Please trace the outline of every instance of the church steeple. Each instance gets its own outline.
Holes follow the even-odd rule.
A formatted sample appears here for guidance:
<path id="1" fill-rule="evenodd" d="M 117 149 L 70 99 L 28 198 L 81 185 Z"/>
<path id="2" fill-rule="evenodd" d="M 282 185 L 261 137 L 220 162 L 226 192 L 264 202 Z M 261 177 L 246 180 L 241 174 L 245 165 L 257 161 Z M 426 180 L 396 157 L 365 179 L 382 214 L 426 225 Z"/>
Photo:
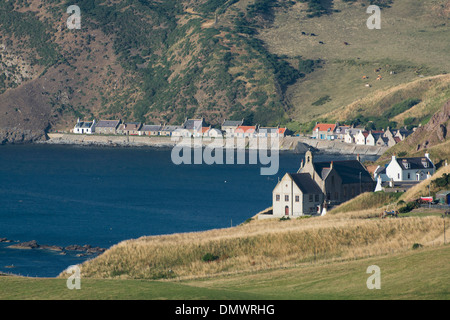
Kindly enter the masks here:
<path id="1" fill-rule="evenodd" d="M 311 150 L 310 148 L 305 154 L 305 159 L 303 160 L 302 158 L 300 167 L 298 173 L 306 172 L 310 172 L 312 167 L 313 161 L 313 154 Z"/>

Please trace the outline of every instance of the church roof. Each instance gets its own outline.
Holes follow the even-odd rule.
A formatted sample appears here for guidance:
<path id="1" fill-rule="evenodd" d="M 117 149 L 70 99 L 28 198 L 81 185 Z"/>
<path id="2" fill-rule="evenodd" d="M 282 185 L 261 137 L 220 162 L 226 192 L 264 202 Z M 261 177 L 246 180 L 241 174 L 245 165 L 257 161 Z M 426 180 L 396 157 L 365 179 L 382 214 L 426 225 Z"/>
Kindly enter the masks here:
<path id="1" fill-rule="evenodd" d="M 320 174 L 327 173 L 327 169 L 331 167 L 331 165 L 341 178 L 343 184 L 349 184 L 363 182 L 361 183 L 370 182 L 374 182 L 370 174 L 361 163 L 360 161 L 356 160 L 341 160 L 343 161 L 321 162 L 315 162 L 313 163 L 315 171 Z M 361 174 L 361 181 L 360 178 L 360 172 Z"/>
<path id="2" fill-rule="evenodd" d="M 311 176 L 307 173 L 289 173 L 289 175 L 297 186 L 301 190 L 303 194 L 321 194 L 322 192 L 321 188 L 320 188 L 314 180 L 312 180 Z"/>

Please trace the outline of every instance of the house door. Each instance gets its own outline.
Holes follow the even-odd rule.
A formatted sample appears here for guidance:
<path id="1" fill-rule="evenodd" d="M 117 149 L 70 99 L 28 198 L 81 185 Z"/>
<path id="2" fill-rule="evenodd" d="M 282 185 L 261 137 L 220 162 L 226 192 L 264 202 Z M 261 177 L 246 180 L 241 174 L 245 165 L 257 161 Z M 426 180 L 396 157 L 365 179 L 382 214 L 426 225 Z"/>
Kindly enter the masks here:
<path id="1" fill-rule="evenodd" d="M 288 216 L 289 214 L 289 208 L 287 205 L 285 208 L 285 215 Z"/>

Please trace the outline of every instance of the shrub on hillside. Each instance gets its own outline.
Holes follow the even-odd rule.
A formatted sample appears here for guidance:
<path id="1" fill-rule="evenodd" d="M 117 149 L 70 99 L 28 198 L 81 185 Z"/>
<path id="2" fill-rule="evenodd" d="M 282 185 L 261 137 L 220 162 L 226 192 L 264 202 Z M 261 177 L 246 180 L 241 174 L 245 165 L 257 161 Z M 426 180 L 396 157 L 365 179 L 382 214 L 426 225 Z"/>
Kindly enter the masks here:
<path id="1" fill-rule="evenodd" d="M 446 187 L 450 185 L 450 174 L 443 174 L 443 176 L 432 181 L 433 187 L 438 188 L 442 188 Z"/>
<path id="2" fill-rule="evenodd" d="M 398 213 L 407 213 L 413 210 L 414 209 L 418 208 L 419 206 L 417 202 L 408 202 L 405 206 L 401 207 L 398 211 L 400 212 Z"/>
<path id="3" fill-rule="evenodd" d="M 207 262 L 211 262 L 219 259 L 219 256 L 209 253 L 206 254 L 202 257 L 202 261 Z"/>

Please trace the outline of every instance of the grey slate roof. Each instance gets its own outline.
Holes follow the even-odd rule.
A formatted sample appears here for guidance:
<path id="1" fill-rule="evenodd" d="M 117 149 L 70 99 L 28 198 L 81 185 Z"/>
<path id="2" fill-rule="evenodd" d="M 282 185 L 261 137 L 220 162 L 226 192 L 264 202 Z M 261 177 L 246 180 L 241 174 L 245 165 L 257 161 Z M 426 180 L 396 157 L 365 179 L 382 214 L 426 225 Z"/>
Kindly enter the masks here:
<path id="1" fill-rule="evenodd" d="M 183 129 L 183 126 L 169 125 L 165 126 L 161 129 L 161 131 L 165 131 L 169 132 L 174 131 L 178 129 Z"/>
<path id="2" fill-rule="evenodd" d="M 121 121 L 119 120 L 99 120 L 96 124 L 96 128 L 115 128 L 119 125 Z"/>
<path id="3" fill-rule="evenodd" d="M 301 190 L 303 194 L 321 194 L 322 192 L 321 188 L 319 187 L 315 181 L 311 178 L 310 174 L 306 173 L 289 173 L 289 175 L 297 186 Z"/>
<path id="4" fill-rule="evenodd" d="M 94 122 L 78 122 L 75 126 L 75 128 L 84 129 L 88 129 L 92 127 L 93 123 Z"/>
<path id="5" fill-rule="evenodd" d="M 197 119 L 188 119 L 190 120 L 186 120 L 186 121 L 184 124 L 184 129 L 191 130 L 197 130 L 201 129 L 204 125 L 204 124 L 203 120 Z"/>
<path id="6" fill-rule="evenodd" d="M 277 133 L 279 128 L 275 127 L 259 127 L 258 130 L 259 133 Z"/>
<path id="7" fill-rule="evenodd" d="M 342 161 L 333 161 L 333 169 L 335 169 L 341 178 L 343 184 L 360 183 L 360 174 L 361 172 L 361 183 L 370 182 L 374 182 L 370 174 L 360 162 L 356 160 L 344 160 Z M 327 171 L 326 169 L 331 168 L 331 162 L 315 162 L 313 164 L 315 169 L 318 174 L 323 173 Z"/>
<path id="8" fill-rule="evenodd" d="M 142 131 L 157 131 L 161 130 L 162 126 L 160 125 L 143 125 L 141 129 L 139 130 Z"/>
<path id="9" fill-rule="evenodd" d="M 416 157 L 414 158 L 398 158 L 396 159 L 401 168 L 405 170 L 424 169 L 430 169 L 435 168 L 433 164 L 428 158 L 424 157 Z M 408 168 L 406 168 L 405 163 L 407 163 L 411 166 Z M 428 167 L 425 167 L 423 163 L 425 163 L 424 162 L 428 164 Z"/>

